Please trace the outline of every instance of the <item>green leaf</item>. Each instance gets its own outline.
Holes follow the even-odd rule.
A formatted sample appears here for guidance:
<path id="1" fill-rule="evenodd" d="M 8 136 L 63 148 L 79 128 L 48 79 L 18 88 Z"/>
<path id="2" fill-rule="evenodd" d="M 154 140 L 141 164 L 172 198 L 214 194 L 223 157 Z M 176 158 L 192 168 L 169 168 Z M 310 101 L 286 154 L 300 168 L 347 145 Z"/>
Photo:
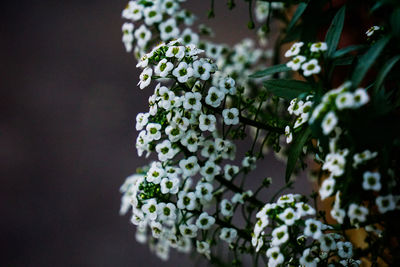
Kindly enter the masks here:
<path id="1" fill-rule="evenodd" d="M 353 62 L 355 57 L 354 56 L 350 56 L 348 57 L 347 57 L 336 59 L 333 61 L 333 65 L 336 66 L 341 66 L 353 64 L 351 63 Z"/>
<path id="2" fill-rule="evenodd" d="M 248 77 L 253 78 L 258 78 L 265 77 L 265 76 L 281 72 L 285 72 L 291 70 L 290 68 L 285 65 L 287 64 L 281 64 L 279 65 L 275 65 L 263 70 L 255 72 Z"/>
<path id="3" fill-rule="evenodd" d="M 303 81 L 283 79 L 270 79 L 272 80 L 268 80 L 263 83 L 267 90 L 277 96 L 280 97 L 290 100 L 305 92 L 309 93 L 312 89 L 311 85 L 308 83 Z"/>
<path id="4" fill-rule="evenodd" d="M 361 56 L 355 68 L 351 78 L 352 82 L 355 87 L 359 85 L 359 84 L 363 79 L 369 69 L 375 61 L 382 51 L 390 39 L 390 36 L 385 36 L 378 41 L 372 46 L 371 46 L 365 54 Z"/>
<path id="5" fill-rule="evenodd" d="M 398 8 L 392 13 L 391 20 L 391 25 L 393 34 L 397 36 L 400 36 L 400 8 Z"/>
<path id="6" fill-rule="evenodd" d="M 352 46 L 348 46 L 333 53 L 332 58 L 338 58 L 351 52 L 361 49 L 365 47 L 365 45 L 350 45 Z"/>
<path id="7" fill-rule="evenodd" d="M 398 55 L 394 57 L 387 62 L 386 63 L 382 68 L 378 74 L 377 77 L 374 87 L 376 88 L 374 89 L 379 89 L 383 83 L 387 75 L 393 67 L 400 59 L 400 55 Z"/>
<path id="8" fill-rule="evenodd" d="M 311 133 L 311 130 L 308 126 L 307 128 L 303 130 L 294 138 L 294 142 L 290 148 L 289 151 L 286 170 L 285 177 L 286 184 L 288 182 L 295 168 L 297 162 L 303 149 L 303 147 L 307 141 Z"/>
<path id="9" fill-rule="evenodd" d="M 300 3 L 297 8 L 287 28 L 287 32 L 289 32 L 299 19 L 305 10 L 307 6 L 307 3 Z"/>
<path id="10" fill-rule="evenodd" d="M 332 57 L 331 56 L 336 50 L 338 44 L 340 39 L 344 23 L 346 9 L 344 5 L 336 14 L 328 30 L 325 38 L 325 42 L 327 43 L 328 48 L 327 53 L 326 51 L 328 57 Z"/>

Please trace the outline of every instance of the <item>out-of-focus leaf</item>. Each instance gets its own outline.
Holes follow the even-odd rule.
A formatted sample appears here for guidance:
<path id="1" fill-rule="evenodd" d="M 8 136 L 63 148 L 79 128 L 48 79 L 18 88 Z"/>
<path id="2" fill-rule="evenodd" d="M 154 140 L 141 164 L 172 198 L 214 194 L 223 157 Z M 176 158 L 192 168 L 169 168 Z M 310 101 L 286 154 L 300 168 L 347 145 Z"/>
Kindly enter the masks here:
<path id="1" fill-rule="evenodd" d="M 288 33 L 289 32 L 299 19 L 305 10 L 307 6 L 307 3 L 300 3 L 297 8 L 287 28 Z"/>
<path id="2" fill-rule="evenodd" d="M 283 79 L 270 79 L 272 80 L 268 80 L 263 83 L 267 90 L 277 96 L 280 97 L 290 100 L 305 92 L 309 92 L 313 89 L 309 83 L 303 81 Z"/>
<path id="3" fill-rule="evenodd" d="M 358 86 L 359 84 L 363 79 L 369 69 L 375 61 L 382 51 L 390 39 L 390 36 L 385 36 L 374 44 L 374 45 L 370 47 L 366 53 L 360 57 L 356 67 L 355 68 L 351 78 L 353 86 Z"/>
<path id="4" fill-rule="evenodd" d="M 348 57 L 342 58 L 334 60 L 333 63 L 334 66 L 341 66 L 353 64 L 352 63 L 355 57 L 354 56 L 350 56 Z"/>
<path id="5" fill-rule="evenodd" d="M 328 57 L 331 57 L 336 50 L 338 44 L 340 39 L 344 23 L 346 9 L 344 5 L 336 14 L 329 28 L 325 38 L 325 42 L 327 43 L 328 48 L 327 53 L 326 51 Z"/>
<path id="6" fill-rule="evenodd" d="M 333 53 L 332 58 L 338 58 L 351 52 L 361 49 L 365 47 L 365 45 L 353 45 L 346 47 L 342 49 L 338 50 L 337 51 Z"/>
<path id="7" fill-rule="evenodd" d="M 264 77 L 268 75 L 270 75 L 281 72 L 285 72 L 291 70 L 290 68 L 285 65 L 287 64 L 282 64 L 278 65 L 275 65 L 268 68 L 254 73 L 249 76 L 251 78 L 259 78 Z"/>
<path id="8" fill-rule="evenodd" d="M 378 74 L 376 80 L 375 85 L 375 89 L 379 89 L 383 83 L 387 75 L 393 67 L 400 59 L 400 55 L 398 55 L 394 57 L 387 62 L 386 63 L 382 68 Z"/>
<path id="9" fill-rule="evenodd" d="M 396 8 L 392 14 L 391 19 L 391 25 L 393 34 L 399 37 L 400 35 L 400 8 L 397 8 L 397 10 Z"/>
<path id="10" fill-rule="evenodd" d="M 308 126 L 307 128 L 303 130 L 295 137 L 294 142 L 290 148 L 289 151 L 286 170 L 285 177 L 286 184 L 288 182 L 295 168 L 297 162 L 303 149 L 303 147 L 307 141 L 311 133 L 311 130 Z"/>

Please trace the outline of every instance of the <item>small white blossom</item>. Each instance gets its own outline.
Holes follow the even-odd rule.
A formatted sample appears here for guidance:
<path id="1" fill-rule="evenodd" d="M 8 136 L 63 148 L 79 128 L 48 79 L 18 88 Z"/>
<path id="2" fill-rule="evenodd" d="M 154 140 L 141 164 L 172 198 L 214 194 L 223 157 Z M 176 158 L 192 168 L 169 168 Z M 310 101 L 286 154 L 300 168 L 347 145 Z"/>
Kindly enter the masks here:
<path id="1" fill-rule="evenodd" d="M 282 225 L 282 226 L 275 228 L 272 232 L 272 236 L 271 245 L 274 246 L 279 246 L 284 243 L 288 241 L 289 237 L 288 231 L 288 227 L 286 225 Z"/>
<path id="2" fill-rule="evenodd" d="M 313 52 L 319 52 L 326 51 L 328 48 L 326 43 L 324 42 L 316 42 L 318 43 L 313 43 L 310 48 L 310 51 Z"/>
<path id="3" fill-rule="evenodd" d="M 290 68 L 294 71 L 298 71 L 300 68 L 302 64 L 302 63 L 306 61 L 306 57 L 299 55 L 295 57 L 285 65 Z"/>
<path id="4" fill-rule="evenodd" d="M 163 178 L 160 183 L 161 188 L 161 192 L 164 194 L 174 194 L 178 193 L 179 189 L 179 186 L 180 182 L 179 178 L 173 177 L 169 178 Z"/>
<path id="5" fill-rule="evenodd" d="M 146 87 L 150 84 L 152 75 L 153 74 L 153 70 L 150 68 L 145 68 L 140 75 L 140 80 L 138 84 L 140 87 L 140 89 L 144 89 Z"/>
<path id="6" fill-rule="evenodd" d="M 178 27 L 177 26 L 176 21 L 174 18 L 170 18 L 164 22 L 160 23 L 159 27 L 158 25 L 160 32 L 160 36 L 161 40 L 165 41 L 178 37 L 179 33 L 180 32 Z"/>
<path id="7" fill-rule="evenodd" d="M 146 216 L 149 220 L 153 221 L 157 218 L 157 214 L 158 208 L 157 201 L 154 199 L 148 199 L 146 203 L 144 204 L 143 205 L 141 209 Z"/>
<path id="8" fill-rule="evenodd" d="M 200 229 L 204 230 L 208 230 L 215 222 L 215 218 L 209 216 L 207 212 L 203 212 L 198 218 L 196 221 L 196 226 Z"/>
<path id="9" fill-rule="evenodd" d="M 272 247 L 267 250 L 266 255 L 269 259 L 268 263 L 268 267 L 273 267 L 278 266 L 284 262 L 284 257 L 282 253 L 280 253 L 280 251 L 279 247 L 275 247 Z"/>
<path id="10" fill-rule="evenodd" d="M 165 78 L 173 68 L 174 67 L 172 63 L 170 62 L 168 62 L 168 60 L 164 58 L 158 63 L 154 70 L 155 74 L 160 76 L 161 77 Z"/>
<path id="11" fill-rule="evenodd" d="M 311 74 L 316 74 L 320 73 L 321 69 L 321 68 L 318 63 L 318 60 L 316 59 L 312 59 L 308 61 L 304 63 L 303 63 L 301 67 L 303 71 L 303 75 L 307 77 L 308 76 L 313 75 Z"/>
<path id="12" fill-rule="evenodd" d="M 188 224 L 190 225 L 181 225 L 179 226 L 179 230 L 182 235 L 186 237 L 193 238 L 197 236 L 197 230 L 198 230 L 197 226 L 193 224 Z"/>
<path id="13" fill-rule="evenodd" d="M 216 129 L 216 118 L 215 116 L 211 114 L 207 115 L 205 114 L 201 114 L 199 117 L 199 127 L 201 131 L 207 131 L 214 132 Z"/>
<path id="14" fill-rule="evenodd" d="M 322 233 L 321 228 L 322 228 L 322 224 L 321 222 L 311 218 L 305 221 L 305 224 L 306 226 L 304 230 L 304 235 L 312 237 L 315 239 L 319 239 L 321 237 Z"/>
<path id="15" fill-rule="evenodd" d="M 382 196 L 378 196 L 376 199 L 376 203 L 378 207 L 379 212 L 383 214 L 389 211 L 391 211 L 395 209 L 396 208 L 396 204 L 393 195 L 389 194 L 390 195 Z"/>
<path id="16" fill-rule="evenodd" d="M 200 174 L 208 181 L 210 182 L 214 180 L 214 177 L 220 173 L 221 169 L 221 167 L 215 164 L 213 161 L 209 160 L 208 160 L 200 170 Z"/>
<path id="17" fill-rule="evenodd" d="M 161 137 L 161 125 L 157 123 L 148 123 L 146 127 L 147 135 L 150 141 L 155 140 L 159 140 Z"/>
<path id="18" fill-rule="evenodd" d="M 314 257 L 312 256 L 310 248 L 308 248 L 304 250 L 302 256 L 299 261 L 301 266 L 314 267 L 316 267 L 319 261 L 319 259 L 318 257 Z"/>
<path id="19" fill-rule="evenodd" d="M 342 93 L 341 93 L 337 96 L 335 101 L 336 105 L 336 107 L 340 110 L 353 107 L 355 103 L 353 94 L 349 92 L 344 92 Z"/>
<path id="20" fill-rule="evenodd" d="M 180 62 L 178 66 L 173 70 L 173 75 L 177 78 L 180 83 L 184 83 L 188 81 L 187 80 L 193 76 L 193 69 L 185 62 Z"/>
<path id="21" fill-rule="evenodd" d="M 353 203 L 349 205 L 348 216 L 349 217 L 352 224 L 357 224 L 361 222 L 365 222 L 366 221 L 366 217 L 368 214 L 368 209 L 365 207 Z"/>
<path id="22" fill-rule="evenodd" d="M 158 206 L 157 211 L 158 209 L 158 219 L 162 221 L 174 221 L 176 217 L 176 208 L 174 204 L 172 203 L 159 203 Z"/>
<path id="23" fill-rule="evenodd" d="M 333 111 L 331 111 L 327 113 L 322 121 L 322 125 L 323 133 L 326 135 L 330 134 L 333 129 L 334 129 L 338 122 L 338 118 L 337 117 Z"/>
<path id="24" fill-rule="evenodd" d="M 190 110 L 192 109 L 196 111 L 200 111 L 202 106 L 201 101 L 202 97 L 200 93 L 196 92 L 195 93 L 191 92 L 186 92 L 184 96 L 184 99 L 183 106 L 186 110 Z"/>
<path id="25" fill-rule="evenodd" d="M 296 42 L 298 43 L 294 43 L 289 50 L 286 51 L 284 56 L 287 57 L 297 56 L 300 52 L 301 47 L 305 44 L 302 42 Z"/>
<path id="26" fill-rule="evenodd" d="M 223 199 L 220 204 L 221 210 L 221 214 L 225 217 L 232 217 L 233 215 L 233 207 L 232 203 L 228 200 L 227 199 Z"/>
<path id="27" fill-rule="evenodd" d="M 338 255 L 342 258 L 351 258 L 353 255 L 353 250 L 352 252 L 353 247 L 351 243 L 349 242 L 344 242 L 340 241 L 337 243 Z"/>
<path id="28" fill-rule="evenodd" d="M 369 102 L 369 96 L 365 89 L 361 88 L 358 88 L 354 93 L 354 107 L 357 108 L 361 107 L 362 106 Z"/>
<path id="29" fill-rule="evenodd" d="M 144 11 L 145 23 L 150 26 L 161 21 L 162 20 L 162 16 L 161 11 L 160 13 L 158 9 L 154 4 L 153 6 L 145 8 Z"/>
<path id="30" fill-rule="evenodd" d="M 152 32 L 148 30 L 144 24 L 143 24 L 136 30 L 134 34 L 137 41 L 137 45 L 140 47 L 144 47 L 146 46 L 148 41 L 150 40 L 152 35 L 151 33 Z"/>
<path id="31" fill-rule="evenodd" d="M 376 31 L 380 30 L 380 27 L 378 26 L 373 26 L 371 27 L 367 30 L 365 34 L 369 37 L 373 35 L 375 32 Z"/>
<path id="32" fill-rule="evenodd" d="M 210 247 L 209 243 L 205 242 L 206 241 L 201 241 L 197 240 L 196 242 L 197 252 L 204 255 L 209 259 L 211 259 L 210 255 L 211 251 L 210 252 Z"/>
<path id="33" fill-rule="evenodd" d="M 180 60 L 185 56 L 185 47 L 183 46 L 170 46 L 166 52 L 166 57 L 172 58 L 174 57 Z M 183 63 L 185 62 L 180 62 Z"/>
<path id="34" fill-rule="evenodd" d="M 193 156 L 189 157 L 190 158 L 180 160 L 179 165 L 183 172 L 183 174 L 185 177 L 194 176 L 200 169 L 200 167 L 198 163 L 197 157 Z"/>
<path id="35" fill-rule="evenodd" d="M 178 199 L 177 206 L 179 209 L 194 210 L 196 207 L 196 197 L 195 193 L 191 192 L 186 192 L 182 191 L 178 193 Z"/>
<path id="36" fill-rule="evenodd" d="M 232 228 L 225 228 L 225 227 L 221 229 L 220 238 L 221 239 L 227 242 L 227 243 L 231 243 L 236 239 L 237 235 L 237 230 Z"/>
<path id="37" fill-rule="evenodd" d="M 224 175 L 225 179 L 230 180 L 228 181 L 232 180 L 232 179 L 239 171 L 239 167 L 234 165 L 226 164 L 224 167 Z"/>
<path id="38" fill-rule="evenodd" d="M 220 90 L 222 90 L 225 94 L 229 94 L 232 95 L 236 94 L 235 80 L 229 77 L 228 78 L 224 78 L 220 80 L 219 85 Z"/>
<path id="39" fill-rule="evenodd" d="M 207 104 L 213 107 L 218 107 L 221 103 L 225 96 L 225 94 L 221 91 L 215 87 L 210 87 L 210 88 L 207 95 L 205 100 L 206 104 Z"/>
<path id="40" fill-rule="evenodd" d="M 232 108 L 230 109 L 224 109 L 222 112 L 223 117 L 225 125 L 235 125 L 239 123 L 239 110 L 236 108 Z"/>
<path id="41" fill-rule="evenodd" d="M 187 45 L 192 44 L 198 44 L 199 40 L 199 38 L 198 34 L 194 33 L 190 28 L 186 28 L 181 34 L 182 42 Z"/>
<path id="42" fill-rule="evenodd" d="M 319 193 L 321 197 L 321 200 L 323 200 L 330 196 L 331 196 L 334 191 L 335 184 L 335 180 L 333 177 L 329 177 L 329 178 L 324 180 L 320 188 Z"/>
<path id="43" fill-rule="evenodd" d="M 380 191 L 381 187 L 381 185 L 380 180 L 381 176 L 379 172 L 372 172 L 366 171 L 368 172 L 364 172 L 363 177 L 363 183 L 362 185 L 364 190 L 369 190 Z"/>

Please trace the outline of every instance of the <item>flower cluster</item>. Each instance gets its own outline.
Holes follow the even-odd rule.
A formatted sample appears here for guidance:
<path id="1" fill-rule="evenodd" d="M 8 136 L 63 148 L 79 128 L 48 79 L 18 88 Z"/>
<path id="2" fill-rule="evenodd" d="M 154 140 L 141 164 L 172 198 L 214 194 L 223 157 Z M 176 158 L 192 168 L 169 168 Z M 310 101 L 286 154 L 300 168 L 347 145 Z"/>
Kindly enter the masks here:
<path id="1" fill-rule="evenodd" d="M 299 266 L 325 266 L 329 264 L 339 264 L 343 266 L 348 266 L 354 264 L 358 265 L 359 262 L 352 259 L 353 255 L 353 245 L 349 242 L 344 241 L 343 236 L 337 233 L 330 226 L 325 224 L 314 218 L 316 210 L 306 203 L 301 195 L 288 194 L 279 197 L 276 203 L 267 203 L 256 215 L 257 221 L 254 227 L 252 238 L 252 243 L 258 253 L 265 251 L 268 261 L 268 266 L 284 266 L 288 265 Z M 267 228 L 271 228 L 271 235 L 265 233 Z"/>
<path id="2" fill-rule="evenodd" d="M 297 42 L 292 45 L 290 49 L 286 51 L 284 56 L 293 58 L 286 65 L 294 71 L 298 71 L 301 70 L 303 75 L 306 77 L 316 74 L 320 73 L 321 69 L 318 61 L 321 56 L 323 52 L 327 50 L 327 44 L 323 42 L 309 43 L 306 47 L 303 42 Z"/>
<path id="3" fill-rule="evenodd" d="M 143 68 L 139 85 L 142 89 L 150 85 L 150 81 L 156 79 L 160 80 L 149 99 L 150 109 L 148 113 L 138 113 L 136 127 L 139 132 L 136 145 L 139 155 L 156 152 L 158 160 L 151 163 L 146 172 L 134 179 L 130 177 L 124 186 L 123 211 L 127 211 L 126 204 L 128 198 L 132 206 L 133 214 L 132 222 L 137 225 L 142 239 L 148 226 L 151 230 L 153 239 L 157 240 L 156 253 L 162 258 L 166 258 L 170 247 L 176 248 L 180 251 L 187 252 L 191 250 L 192 239 L 198 238 L 198 232 L 202 232 L 202 238 L 196 243 L 198 252 L 210 257 L 210 243 L 207 236 L 216 221 L 217 215 L 210 215 L 206 210 L 215 198 L 214 184 L 216 177 L 225 172 L 227 179 L 233 179 L 240 171 L 239 167 L 231 164 L 220 167 L 223 160 L 233 160 L 235 156 L 235 145 L 230 141 L 219 136 L 216 130 L 218 117 L 213 112 L 222 105 L 227 95 L 235 95 L 235 82 L 231 77 L 220 78 L 219 87 L 213 86 L 210 82 L 216 69 L 214 64 L 210 59 L 198 57 L 203 51 L 192 45 L 185 45 L 181 39 L 157 46 L 137 64 Z M 234 107 L 222 109 L 220 115 L 221 123 L 233 126 L 239 124 L 239 110 Z M 226 218 L 233 217 L 233 204 L 241 201 L 241 196 L 236 196 L 231 200 L 225 199 L 220 202 L 221 215 Z M 220 230 L 220 238 L 231 244 L 238 235 L 236 228 L 223 226 Z M 245 160 L 244 169 L 250 166 L 249 159 Z"/>
<path id="4" fill-rule="evenodd" d="M 185 0 L 159 0 L 151 1 L 146 0 L 142 1 L 130 1 L 122 13 L 122 18 L 129 20 L 123 26 L 123 42 L 128 53 L 134 49 L 134 54 L 140 59 L 150 48 L 160 41 L 169 41 L 181 37 L 183 42 L 187 45 L 191 43 L 196 44 L 199 38 L 198 34 L 187 27 L 193 24 L 195 17 L 188 11 L 180 8 L 180 3 Z M 185 27 L 181 32 L 180 25 Z"/>

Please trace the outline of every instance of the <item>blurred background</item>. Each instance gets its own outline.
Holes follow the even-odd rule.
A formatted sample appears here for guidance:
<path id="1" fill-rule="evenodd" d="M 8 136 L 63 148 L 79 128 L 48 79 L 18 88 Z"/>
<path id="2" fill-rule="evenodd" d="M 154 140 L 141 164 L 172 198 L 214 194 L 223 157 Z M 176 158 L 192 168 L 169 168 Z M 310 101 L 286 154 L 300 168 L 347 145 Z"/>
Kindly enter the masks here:
<path id="1" fill-rule="evenodd" d="M 0 30 L 1 111 L 0 116 L 0 208 L 1 266 L 189 266 L 189 257 L 172 253 L 170 262 L 164 263 L 150 253 L 148 247 L 135 242 L 135 227 L 130 224 L 128 216 L 122 217 L 118 214 L 120 202 L 119 187 L 128 176 L 146 161 L 137 157 L 135 148 L 136 132 L 134 128 L 136 114 L 147 110 L 146 101 L 151 92 L 147 90 L 140 91 L 136 86 L 139 74 L 133 56 L 126 54 L 121 41 L 121 10 L 128 4 L 126 0 L 107 1 L 37 0 L 15 1 L 3 3 Z M 230 13 L 225 6 L 226 1 L 216 1 L 216 19 L 206 20 L 209 1 L 190 1 L 184 5 L 199 17 L 199 21 L 209 24 L 216 32 L 216 41 L 231 44 L 237 42 L 250 33 L 247 27 L 247 7 L 240 5 Z M 283 177 L 283 164 L 267 159 L 262 169 L 255 172 L 253 177 Z"/>

